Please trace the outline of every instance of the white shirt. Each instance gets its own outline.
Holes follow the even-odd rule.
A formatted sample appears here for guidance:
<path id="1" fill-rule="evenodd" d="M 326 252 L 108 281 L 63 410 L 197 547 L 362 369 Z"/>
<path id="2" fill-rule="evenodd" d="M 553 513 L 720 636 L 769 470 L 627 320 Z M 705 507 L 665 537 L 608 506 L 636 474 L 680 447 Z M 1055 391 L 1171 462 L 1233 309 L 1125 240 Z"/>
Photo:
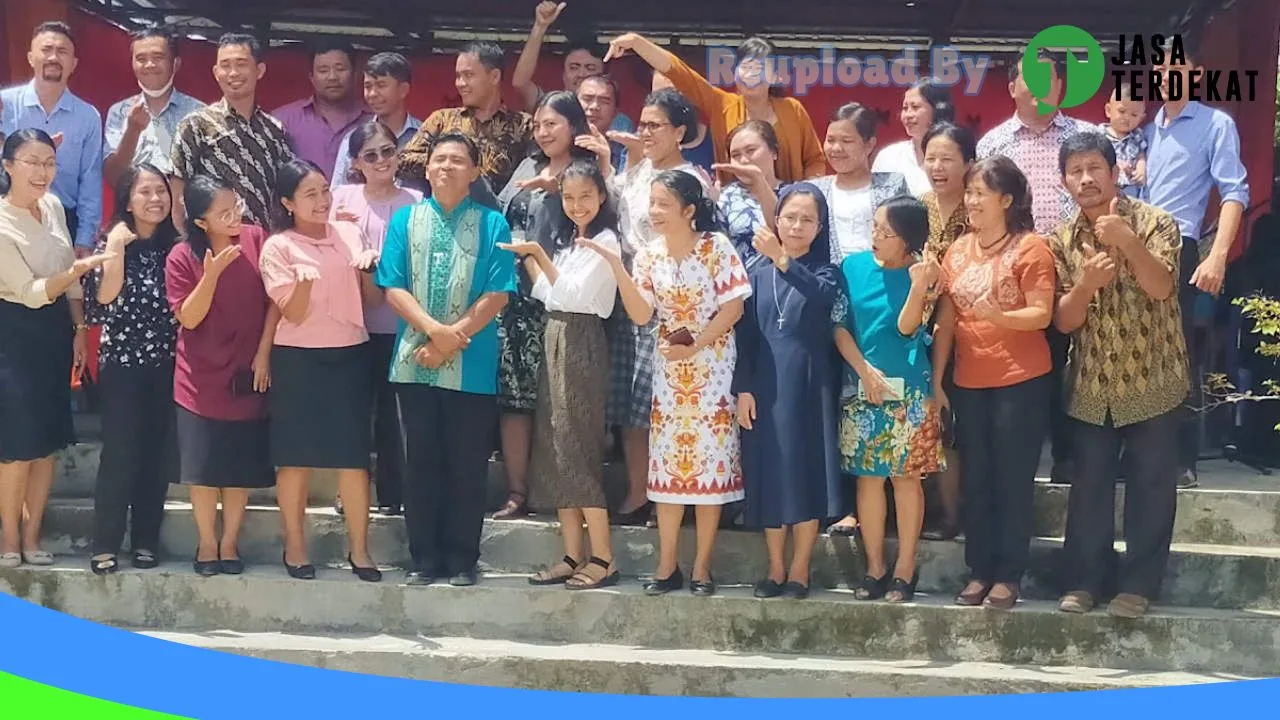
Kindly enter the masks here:
<path id="1" fill-rule="evenodd" d="M 874 220 L 872 197 L 873 190 L 871 184 L 860 189 L 850 190 L 840 188 L 833 183 L 831 194 L 831 202 L 832 232 L 842 258 L 854 253 L 872 250 L 872 231 Z"/>
<path id="2" fill-rule="evenodd" d="M 887 145 L 877 155 L 872 166 L 872 172 L 897 172 L 904 176 L 911 194 L 919 199 L 932 188 L 925 170 L 917 163 L 913 141 L 909 139 Z"/>
<path id="3" fill-rule="evenodd" d="M 574 245 L 557 251 L 553 260 L 558 276 L 554 285 L 548 281 L 545 274 L 540 274 L 531 291 L 532 298 L 542 302 L 548 311 L 596 315 L 607 320 L 612 315 L 617 291 L 616 278 L 607 260 L 589 248 Z M 621 253 L 620 241 L 612 230 L 603 230 L 592 239 L 613 253 Z"/>

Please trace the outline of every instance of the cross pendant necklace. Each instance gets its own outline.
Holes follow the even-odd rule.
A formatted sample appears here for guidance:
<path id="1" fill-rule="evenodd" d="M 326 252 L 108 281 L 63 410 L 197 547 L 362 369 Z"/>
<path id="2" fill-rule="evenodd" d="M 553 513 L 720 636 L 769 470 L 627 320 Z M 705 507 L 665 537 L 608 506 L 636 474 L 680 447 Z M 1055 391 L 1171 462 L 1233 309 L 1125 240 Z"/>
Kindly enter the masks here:
<path id="1" fill-rule="evenodd" d="M 786 319 L 786 310 L 789 305 L 791 289 L 788 285 L 787 290 L 787 297 L 780 301 L 777 286 L 778 271 L 775 267 L 772 279 L 772 284 L 775 303 L 775 307 L 777 310 L 777 317 L 776 322 L 778 330 L 783 330 Z"/>

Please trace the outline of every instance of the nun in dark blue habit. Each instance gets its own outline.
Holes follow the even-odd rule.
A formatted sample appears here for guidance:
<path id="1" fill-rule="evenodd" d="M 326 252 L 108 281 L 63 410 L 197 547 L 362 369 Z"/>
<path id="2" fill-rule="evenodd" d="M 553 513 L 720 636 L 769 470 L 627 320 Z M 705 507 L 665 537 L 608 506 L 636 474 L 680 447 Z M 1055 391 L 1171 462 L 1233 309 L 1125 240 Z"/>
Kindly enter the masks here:
<path id="1" fill-rule="evenodd" d="M 764 257 L 750 272 L 752 294 L 746 301 L 745 314 L 736 327 L 738 354 L 734 384 L 738 402 L 747 526 L 764 529 L 769 558 L 769 574 L 755 586 L 756 597 L 808 596 L 812 552 L 824 519 L 841 514 L 838 445 L 839 368 L 833 342 L 832 309 L 842 291 L 839 270 L 830 263 L 830 228 L 828 206 L 819 188 L 806 181 L 785 187 L 777 205 L 777 232 L 758 230 L 752 247 Z M 784 560 L 788 529 L 793 537 L 793 556 L 789 567 Z"/>

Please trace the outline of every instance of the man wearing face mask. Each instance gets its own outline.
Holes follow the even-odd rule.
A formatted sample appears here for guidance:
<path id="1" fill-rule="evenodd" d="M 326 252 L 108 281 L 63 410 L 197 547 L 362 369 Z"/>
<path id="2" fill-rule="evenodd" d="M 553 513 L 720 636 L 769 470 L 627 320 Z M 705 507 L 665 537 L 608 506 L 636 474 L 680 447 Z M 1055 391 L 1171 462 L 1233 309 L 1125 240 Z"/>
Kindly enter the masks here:
<path id="1" fill-rule="evenodd" d="M 354 54 L 349 46 L 331 43 L 316 45 L 311 51 L 310 79 L 314 95 L 280 107 L 272 113 L 284 126 L 296 155 L 317 165 L 327 177 L 332 178 L 343 138 L 357 126 L 373 116 L 354 92 L 355 65 Z"/>
<path id="2" fill-rule="evenodd" d="M 35 28 L 27 58 L 34 75 L 32 82 L 3 90 L 0 94 L 3 110 L 0 116 L 0 131 L 7 135 L 28 128 L 37 128 L 49 134 L 57 146 L 57 171 L 50 188 L 61 202 L 65 211 L 68 229 L 80 256 L 91 254 L 102 217 L 102 118 L 95 108 L 69 91 L 67 84 L 78 63 L 75 45 L 70 28 L 63 22 L 45 22 Z"/>
<path id="3" fill-rule="evenodd" d="M 173 171 L 171 159 L 173 141 L 180 121 L 203 106 L 203 102 L 174 89 L 174 79 L 181 64 L 177 37 L 164 28 L 154 27 L 137 31 L 131 35 L 132 67 L 141 92 L 125 98 L 110 107 L 105 122 L 103 175 L 106 182 L 112 186 L 128 167 L 136 163 L 148 163 L 169 174 Z"/>

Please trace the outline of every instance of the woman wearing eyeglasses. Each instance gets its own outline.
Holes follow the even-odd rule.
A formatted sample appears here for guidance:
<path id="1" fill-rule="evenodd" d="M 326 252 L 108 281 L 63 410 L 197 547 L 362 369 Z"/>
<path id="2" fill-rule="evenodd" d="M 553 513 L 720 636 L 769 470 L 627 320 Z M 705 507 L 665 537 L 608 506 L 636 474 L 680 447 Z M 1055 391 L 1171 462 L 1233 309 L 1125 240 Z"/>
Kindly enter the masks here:
<path id="1" fill-rule="evenodd" d="M 332 219 L 356 223 L 363 232 L 367 249 L 380 254 L 390 219 L 398 209 L 421 202 L 423 196 L 415 190 L 399 187 L 395 181 L 400 159 L 395 134 L 381 121 L 372 120 L 354 129 L 348 148 L 357 182 L 341 185 L 333 191 Z M 364 308 L 365 325 L 370 337 L 370 379 L 373 384 L 373 438 L 375 453 L 374 481 L 379 512 L 397 516 L 403 510 L 404 452 L 394 391 L 388 379 L 399 319 L 394 310 L 384 301 Z"/>

